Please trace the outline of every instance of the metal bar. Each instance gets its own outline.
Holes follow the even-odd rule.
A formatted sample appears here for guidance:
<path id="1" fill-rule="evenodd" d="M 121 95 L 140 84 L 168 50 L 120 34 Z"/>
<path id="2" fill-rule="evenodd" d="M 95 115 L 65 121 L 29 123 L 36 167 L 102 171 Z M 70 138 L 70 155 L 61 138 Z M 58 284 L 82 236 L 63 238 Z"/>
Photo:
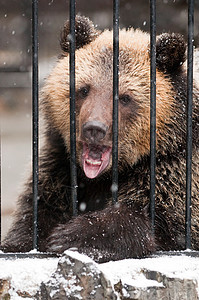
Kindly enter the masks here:
<path id="1" fill-rule="evenodd" d="M 39 252 L 37 253 L 0 253 L 0 258 L 9 259 L 16 259 L 33 258 L 41 259 L 44 258 L 48 258 L 52 257 L 54 258 L 62 256 L 60 255 L 55 253 L 51 253 Z"/>
<path id="2" fill-rule="evenodd" d="M 150 3 L 150 57 L 151 61 L 150 72 L 150 214 L 151 218 L 152 230 L 154 233 L 155 221 L 155 192 L 156 174 L 155 170 L 156 166 L 156 2 L 155 0 L 151 0 Z"/>
<path id="3" fill-rule="evenodd" d="M 172 257 L 175 256 L 184 256 L 195 257 L 199 257 L 199 251 L 196 251 L 192 250 L 193 251 L 188 250 L 183 250 L 185 251 L 160 251 L 156 252 L 148 257 L 157 257 L 166 256 L 164 255 Z"/>
<path id="4" fill-rule="evenodd" d="M 186 158 L 186 232 L 185 237 L 186 249 L 191 249 L 191 195 L 192 169 L 192 104 L 193 82 L 193 50 L 194 28 L 194 0 L 189 0 L 188 3 L 188 50 L 187 73 L 187 135 Z"/>
<path id="5" fill-rule="evenodd" d="M 0 247 L 1 245 L 2 230 L 2 222 L 1 218 L 2 214 L 1 203 L 1 164 L 2 166 L 1 159 L 2 159 L 1 154 L 2 154 L 1 151 L 1 129 L 0 131 Z M 0 124 L 0 129 L 1 127 L 1 122 Z"/>
<path id="6" fill-rule="evenodd" d="M 117 203 L 118 191 L 118 110 L 119 88 L 119 75 L 118 77 L 119 71 L 119 0 L 114 0 L 113 3 L 113 138 L 112 143 L 113 141 L 112 156 L 112 199 L 113 203 Z"/>
<path id="7" fill-rule="evenodd" d="M 38 245 L 38 0 L 32 0 L 32 100 L 33 120 L 32 118 L 33 134 L 32 138 L 33 140 L 33 162 L 32 160 L 33 166 L 33 249 L 37 249 Z"/>
<path id="8" fill-rule="evenodd" d="M 72 203 L 73 215 L 76 216 L 77 214 L 77 178 L 76 157 L 76 121 L 75 100 L 75 49 L 76 45 L 75 36 L 75 19 L 76 1 L 74 0 L 70 0 L 70 156 L 71 178 L 71 193 Z"/>

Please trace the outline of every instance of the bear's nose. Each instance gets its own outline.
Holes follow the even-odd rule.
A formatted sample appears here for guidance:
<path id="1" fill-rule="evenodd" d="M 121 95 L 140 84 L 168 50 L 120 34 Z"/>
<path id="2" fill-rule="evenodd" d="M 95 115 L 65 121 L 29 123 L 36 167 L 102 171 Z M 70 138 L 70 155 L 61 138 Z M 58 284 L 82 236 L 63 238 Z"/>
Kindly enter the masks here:
<path id="1" fill-rule="evenodd" d="M 98 121 L 89 121 L 83 125 L 82 133 L 84 138 L 90 143 L 94 143 L 95 144 L 99 142 L 104 139 L 105 136 L 108 128 L 106 125 Z"/>

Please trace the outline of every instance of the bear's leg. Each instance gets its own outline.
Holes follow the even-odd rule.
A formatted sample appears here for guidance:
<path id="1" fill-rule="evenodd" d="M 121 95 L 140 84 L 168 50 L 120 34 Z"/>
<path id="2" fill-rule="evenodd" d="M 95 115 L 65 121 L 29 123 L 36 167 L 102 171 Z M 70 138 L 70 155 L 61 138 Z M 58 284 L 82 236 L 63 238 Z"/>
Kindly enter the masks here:
<path id="1" fill-rule="evenodd" d="M 65 224 L 61 224 L 56 227 L 49 239 L 48 250 L 52 252 L 62 253 L 67 249 L 75 247 L 80 252 L 86 254 L 98 262 L 105 262 L 111 260 L 116 260 L 133 257 L 136 258 L 145 256 L 155 251 L 156 247 L 155 241 L 151 231 L 149 216 L 145 210 L 135 206 L 124 203 L 119 203 L 114 206 L 107 207 L 104 210 L 79 216 Z"/>
<path id="2" fill-rule="evenodd" d="M 0 250 L 7 252 L 27 252 L 33 249 L 33 225 L 32 200 L 32 194 L 25 194 L 22 198 L 21 206 L 19 208 L 15 217 L 15 221 L 12 226 L 2 243 Z M 46 252 L 46 241 L 52 230 L 54 228 L 57 226 L 57 220 L 64 220 L 66 223 L 70 218 L 69 214 L 67 214 L 67 210 L 64 214 L 62 210 L 58 211 L 51 209 L 51 206 L 47 207 L 45 202 L 40 198 L 38 209 L 38 250 L 42 252 Z"/>

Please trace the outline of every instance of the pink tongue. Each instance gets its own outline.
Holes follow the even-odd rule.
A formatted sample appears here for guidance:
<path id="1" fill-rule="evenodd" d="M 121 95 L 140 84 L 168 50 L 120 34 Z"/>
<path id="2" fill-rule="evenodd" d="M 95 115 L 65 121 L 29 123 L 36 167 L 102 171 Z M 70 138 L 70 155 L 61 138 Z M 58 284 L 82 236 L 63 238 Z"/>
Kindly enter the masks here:
<path id="1" fill-rule="evenodd" d="M 100 159 L 96 159 L 92 158 L 89 154 L 90 150 L 89 150 L 88 146 L 84 145 L 83 148 L 83 153 L 82 157 L 83 167 L 85 174 L 87 177 L 92 179 L 96 177 L 108 166 L 110 158 L 111 150 L 111 148 L 109 147 L 103 152 Z"/>

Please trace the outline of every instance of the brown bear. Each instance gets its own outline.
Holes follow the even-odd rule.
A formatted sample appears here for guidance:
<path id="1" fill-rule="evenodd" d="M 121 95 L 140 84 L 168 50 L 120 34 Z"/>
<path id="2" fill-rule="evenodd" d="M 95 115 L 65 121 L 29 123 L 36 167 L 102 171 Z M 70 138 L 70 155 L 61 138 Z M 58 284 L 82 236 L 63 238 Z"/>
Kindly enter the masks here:
<path id="1" fill-rule="evenodd" d="M 76 17 L 76 115 L 78 196 L 79 214 L 73 218 L 71 208 L 70 168 L 69 79 L 69 23 L 65 24 L 61 36 L 61 44 L 62 52 L 54 69 L 48 78 L 41 94 L 41 105 L 46 123 L 45 134 L 45 144 L 40 156 L 39 173 L 38 230 L 39 250 L 61 253 L 72 247 L 100 262 L 112 260 L 143 257 L 158 250 L 185 249 L 185 217 L 186 153 L 186 112 L 187 90 L 186 71 L 184 65 L 186 58 L 186 43 L 180 34 L 163 34 L 157 37 L 156 49 L 157 53 L 157 106 L 156 203 L 155 234 L 152 233 L 149 214 L 150 174 L 149 168 L 150 156 L 150 38 L 148 33 L 132 29 L 120 31 L 119 72 L 119 143 L 118 147 L 119 165 L 119 200 L 117 205 L 111 205 L 112 167 L 112 112 L 113 48 L 112 31 L 99 32 L 89 19 L 80 16 Z M 3 251 L 30 251 L 32 247 L 32 183 L 30 178 L 25 189 L 19 200 L 19 206 L 14 224 L 4 241 Z M 199 140 L 199 91 L 194 84 L 193 97 L 193 156 L 192 179 L 192 248 L 199 250 L 199 166 L 198 144 Z"/>

